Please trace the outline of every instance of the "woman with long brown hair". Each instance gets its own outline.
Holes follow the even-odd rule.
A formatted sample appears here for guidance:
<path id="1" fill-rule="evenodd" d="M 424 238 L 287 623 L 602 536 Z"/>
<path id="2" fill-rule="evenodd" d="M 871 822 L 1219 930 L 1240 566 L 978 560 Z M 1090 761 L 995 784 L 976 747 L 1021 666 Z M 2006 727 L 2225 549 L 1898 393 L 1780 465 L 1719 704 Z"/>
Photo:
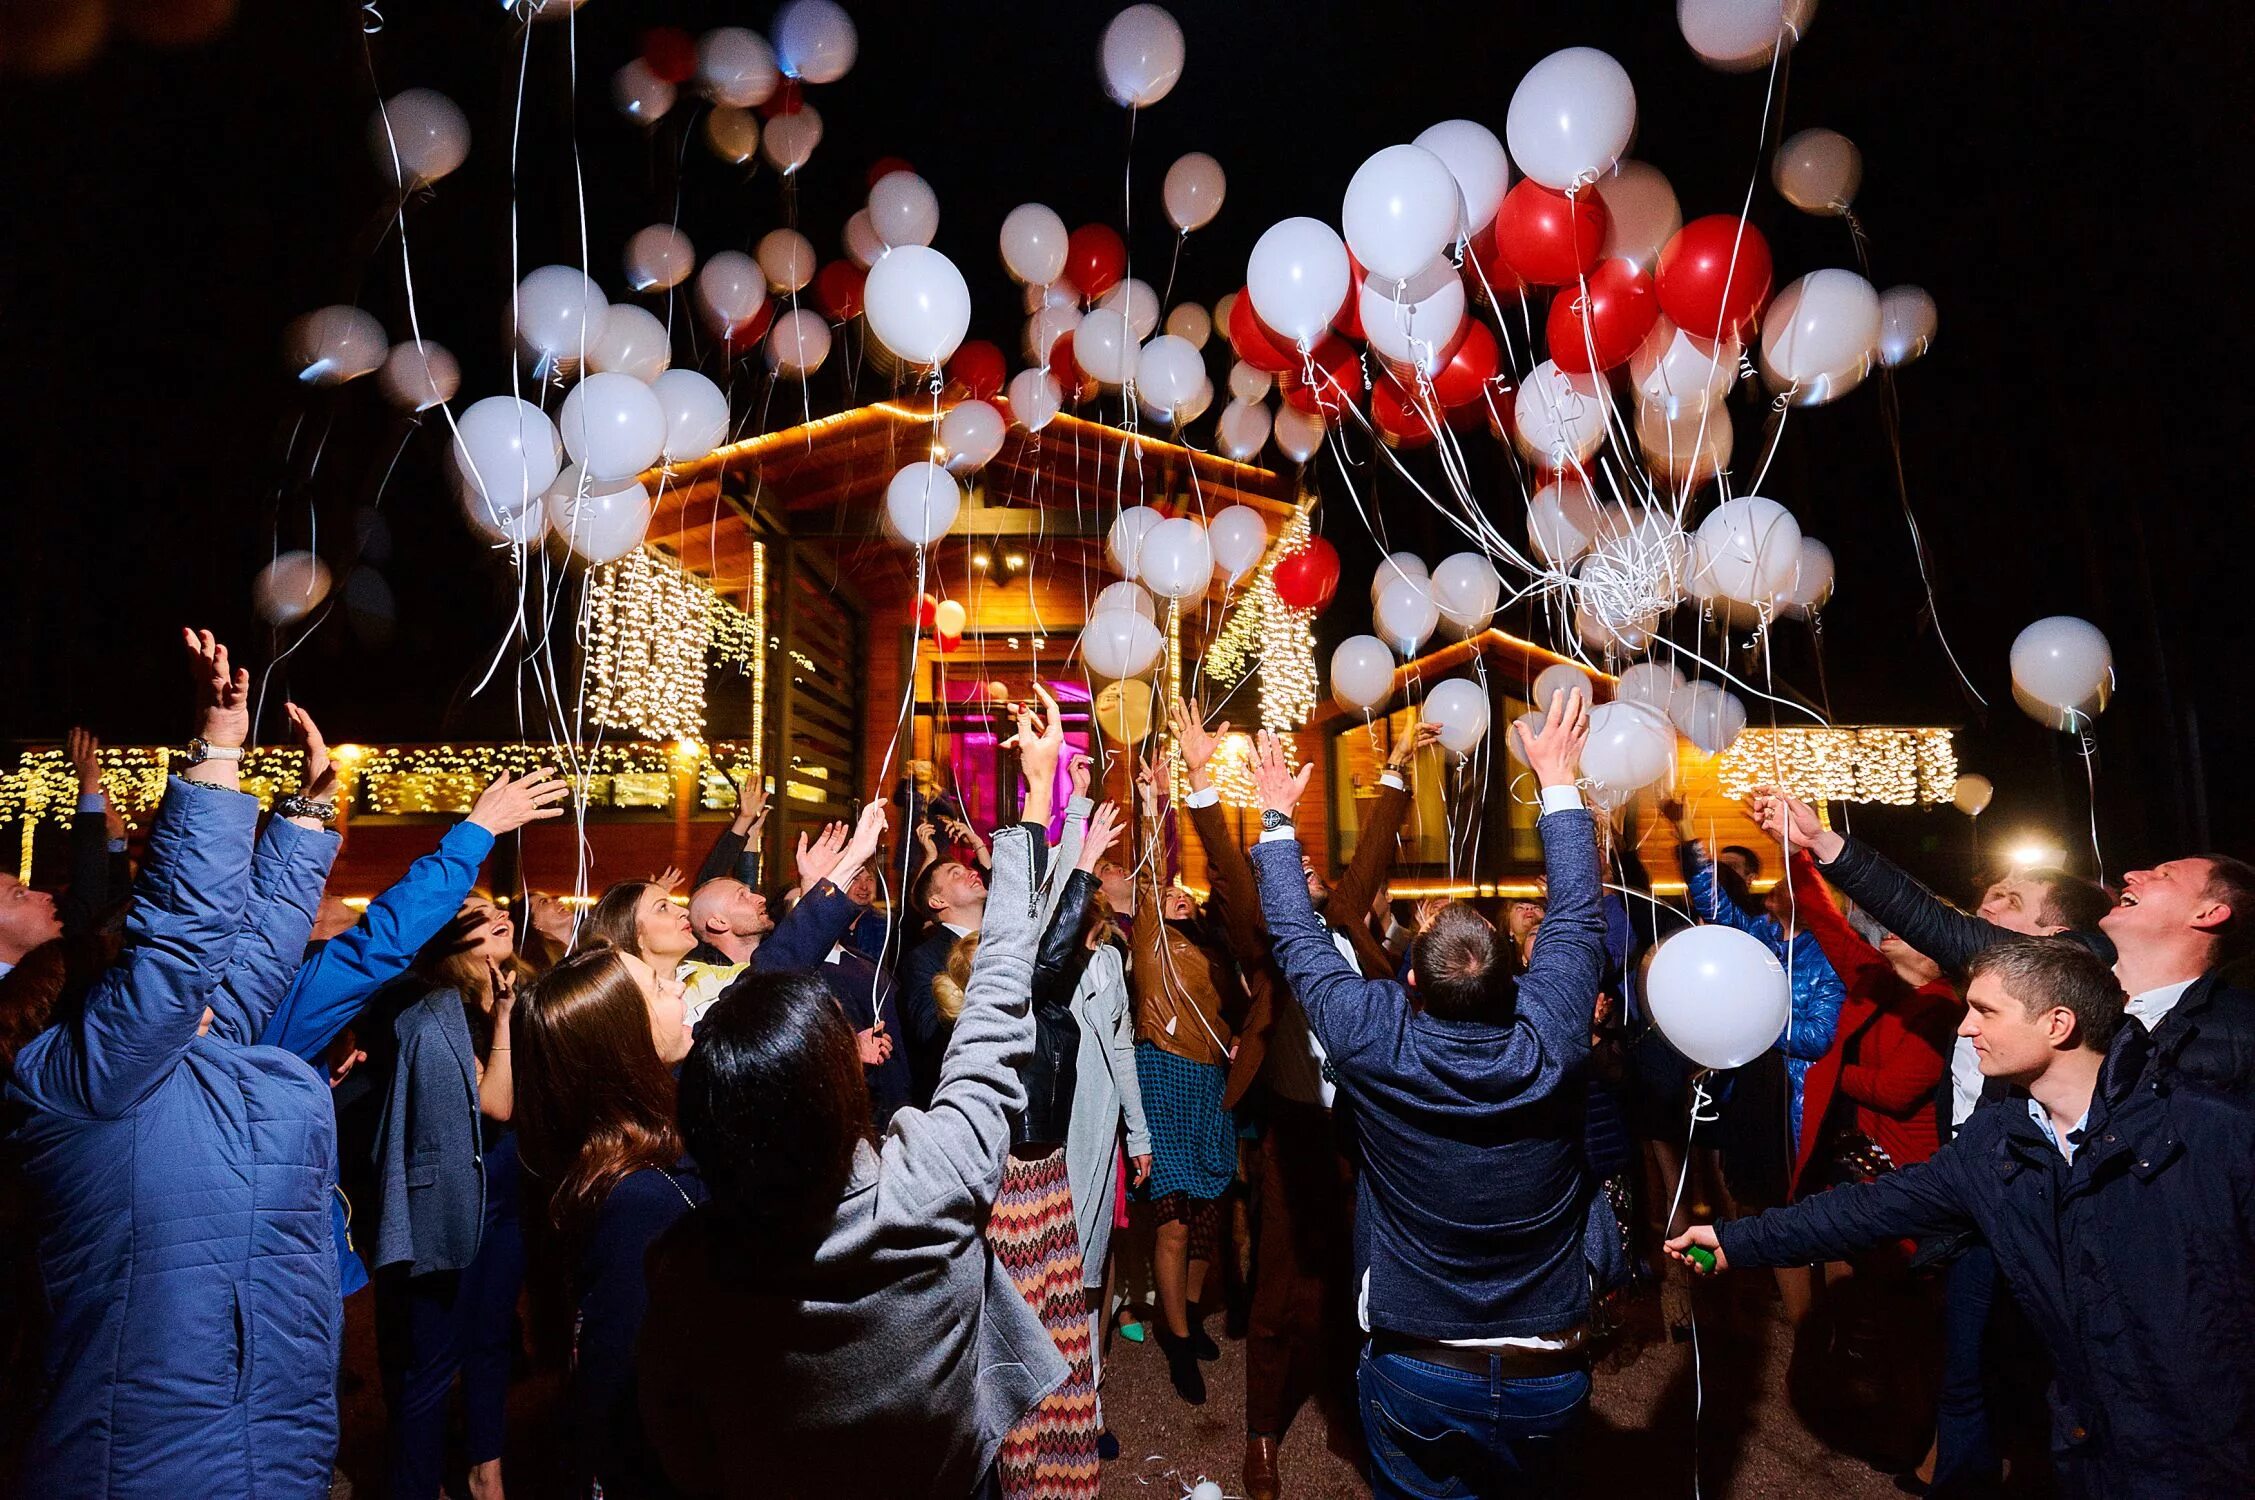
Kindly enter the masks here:
<path id="1" fill-rule="evenodd" d="M 569 1409 L 581 1493 L 598 1490 L 606 1499 L 671 1493 L 640 1431 L 633 1357 L 647 1299 L 643 1257 L 660 1234 L 707 1197 L 702 1179 L 685 1154 L 675 1122 L 676 1071 L 691 1047 L 681 981 L 634 956 L 607 946 L 567 959 L 529 986 L 513 1020 L 518 1063 L 515 1112 L 525 1170 L 553 1238 L 559 1281 L 568 1283 L 574 1314 Z"/>

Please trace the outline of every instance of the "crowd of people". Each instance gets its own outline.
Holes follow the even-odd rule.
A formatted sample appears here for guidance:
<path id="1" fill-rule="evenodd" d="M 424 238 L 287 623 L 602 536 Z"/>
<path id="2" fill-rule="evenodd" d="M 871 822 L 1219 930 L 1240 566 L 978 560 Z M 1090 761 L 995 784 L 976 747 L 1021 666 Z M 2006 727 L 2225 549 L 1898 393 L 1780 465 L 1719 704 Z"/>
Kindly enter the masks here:
<path id="1" fill-rule="evenodd" d="M 0 876 L 0 1069 L 6 1079 L 3 1453 L 15 1494 L 326 1496 L 336 1480 L 346 1299 L 372 1299 L 393 1500 L 502 1498 L 509 1399 L 529 1346 L 564 1372 L 554 1440 L 579 1494 L 618 1496 L 1093 1496 L 1108 1457 L 1102 1366 L 1125 1342 L 1153 1344 L 1181 1401 L 1206 1403 L 1215 1310 L 1245 1343 L 1243 1496 L 1287 1493 L 1279 1446 L 1309 1404 L 1380 1497 L 1569 1492 L 1593 1366 L 1628 1288 L 1663 1281 L 1683 1314 L 1702 1275 L 1766 1265 L 1833 1398 L 1863 1393 L 1845 1429 L 1907 1431 L 1904 1486 L 1939 1497 L 1999 1494 L 2009 1454 L 2071 1496 L 2255 1494 L 2255 996 L 2228 977 L 2255 927 L 2255 868 L 2210 854 L 2130 872 L 2119 894 L 2051 869 L 2008 875 L 1963 913 L 1783 792 L 1753 799 L 1775 849 L 1708 848 L 1675 803 L 1686 898 L 1667 903 L 1578 786 L 1589 704 L 1569 692 L 1512 729 L 1540 796 L 1543 893 L 1504 904 L 1387 898 L 1427 726 L 1397 738 L 1345 869 L 1302 847 L 1293 820 L 1312 773 L 1263 732 L 1253 758 L 1262 829 L 1247 849 L 1218 805 L 1215 726 L 1195 700 L 1170 705 L 1182 796 L 1146 765 L 1125 808 L 1099 802 L 1048 695 L 1016 717 L 1017 819 L 987 833 L 909 797 L 900 865 L 885 853 L 891 803 L 797 840 L 787 888 L 762 880 L 757 783 L 685 893 L 673 873 L 610 885 L 583 911 L 551 894 L 478 889 L 494 840 L 562 814 L 571 787 L 549 771 L 500 778 L 404 877 L 357 912 L 328 896 L 335 776 L 315 720 L 290 704 L 305 782 L 263 818 L 237 775 L 251 728 L 248 677 L 209 634 L 187 633 L 200 715 L 136 862 L 106 801 L 92 738 L 71 736 L 81 795 L 60 897 Z M 1688 923 L 1727 922 L 1776 952 L 1791 981 L 1790 1020 L 1768 1054 L 1726 1074 L 1703 1073 L 1670 1049 L 1643 992 L 1653 952 Z M 1174 827 L 1204 850 L 1204 898 L 1175 878 Z M 2032 1451 L 2016 1425 L 2049 1394 Z"/>

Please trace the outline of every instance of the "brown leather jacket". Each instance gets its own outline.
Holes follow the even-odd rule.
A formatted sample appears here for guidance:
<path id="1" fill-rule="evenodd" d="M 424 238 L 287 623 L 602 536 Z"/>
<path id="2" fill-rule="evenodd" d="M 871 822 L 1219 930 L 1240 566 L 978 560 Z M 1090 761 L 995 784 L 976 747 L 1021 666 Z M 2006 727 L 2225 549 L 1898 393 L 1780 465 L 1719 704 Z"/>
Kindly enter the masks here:
<path id="1" fill-rule="evenodd" d="M 1235 1039 L 1234 1020 L 1244 1019 L 1243 988 L 1225 955 L 1213 953 L 1164 921 L 1152 906 L 1140 904 L 1131 924 L 1131 992 L 1135 1001 L 1138 1038 L 1177 1056 L 1210 1066 L 1228 1066 L 1228 1047 Z"/>

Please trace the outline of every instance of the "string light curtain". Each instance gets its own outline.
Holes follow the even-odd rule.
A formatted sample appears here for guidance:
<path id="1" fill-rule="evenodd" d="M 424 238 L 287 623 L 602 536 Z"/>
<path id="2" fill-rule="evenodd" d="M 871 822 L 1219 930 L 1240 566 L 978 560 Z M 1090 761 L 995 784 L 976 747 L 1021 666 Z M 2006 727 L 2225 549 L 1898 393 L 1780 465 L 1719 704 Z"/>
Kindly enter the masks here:
<path id="1" fill-rule="evenodd" d="M 1284 733 L 1301 728 L 1313 713 L 1319 696 L 1313 628 L 1314 611 L 1290 608 L 1277 597 L 1272 576 L 1277 562 L 1302 547 L 1311 533 L 1310 504 L 1302 505 L 1285 525 L 1256 574 L 1205 655 L 1204 668 L 1215 680 L 1233 685 L 1258 671 L 1261 726 Z"/>
<path id="2" fill-rule="evenodd" d="M 1747 729 L 1716 759 L 1716 776 L 1726 796 L 1741 797 L 1761 786 L 1778 785 L 1803 801 L 1925 805 L 1950 801 L 1957 775 L 1957 761 L 1950 729 L 1835 726 Z"/>
<path id="3" fill-rule="evenodd" d="M 711 591 L 680 568 L 639 549 L 590 573 L 589 621 L 586 646 L 587 712 L 593 720 L 658 738 L 695 739 L 703 735 L 707 653 L 712 644 Z"/>

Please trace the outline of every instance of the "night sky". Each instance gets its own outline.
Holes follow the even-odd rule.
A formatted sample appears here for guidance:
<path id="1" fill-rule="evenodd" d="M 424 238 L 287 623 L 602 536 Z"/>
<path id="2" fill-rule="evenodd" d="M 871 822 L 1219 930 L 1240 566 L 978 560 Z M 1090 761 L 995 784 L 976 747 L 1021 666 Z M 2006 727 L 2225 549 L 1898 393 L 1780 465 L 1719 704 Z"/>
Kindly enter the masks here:
<path id="1" fill-rule="evenodd" d="M 2232 9 L 1829 0 L 1785 73 L 1784 130 L 1830 125 L 1860 144 L 1866 169 L 1857 204 L 1877 285 L 1924 284 L 1942 309 L 1938 342 L 1899 378 L 1909 496 L 1934 557 L 1941 619 L 1989 709 L 1959 692 L 1927 616 L 1874 383 L 1829 407 L 1793 412 L 1767 491 L 1835 549 L 1841 584 L 1822 621 L 1822 671 L 1801 627 L 1780 627 L 1779 671 L 1845 720 L 1962 724 L 1961 758 L 1999 787 L 1981 830 L 1991 845 L 2037 830 L 2090 864 L 2083 763 L 2010 705 L 2005 652 L 2020 626 L 2052 612 L 2087 616 L 2112 638 L 2121 688 L 2098 728 L 2098 819 L 2108 872 L 2213 843 L 2249 853 L 2245 440 L 2231 436 L 2231 379 L 2250 320 L 2240 234 L 2249 22 Z M 406 432 L 367 380 L 331 393 L 297 388 L 278 358 L 283 325 L 316 305 L 356 300 L 405 336 L 400 260 L 364 135 L 376 88 L 438 87 L 471 116 L 470 162 L 406 215 L 423 331 L 462 357 L 465 399 L 507 389 L 509 142 L 521 33 L 491 0 L 385 0 L 385 29 L 363 45 L 361 7 L 336 0 L 246 0 L 231 32 L 189 52 L 117 44 L 83 73 L 0 88 L 9 229 L 0 306 L 0 398 L 9 448 L 4 594 L 15 629 L 0 672 L 0 739 L 53 740 L 77 720 L 120 742 L 178 738 L 185 708 L 170 627 L 208 622 L 263 659 L 247 585 L 276 539 L 374 568 L 397 601 L 388 642 L 336 613 L 275 677 L 318 709 L 332 739 L 411 740 L 507 732 L 508 696 L 467 697 L 507 623 L 508 582 L 468 535 L 438 479 L 439 435 Z M 1498 130 L 1520 73 L 1557 46 L 1602 46 L 1626 65 L 1640 94 L 1638 155 L 1668 173 L 1689 216 L 1736 209 L 1748 185 L 1785 279 L 1856 258 L 1843 222 L 1800 215 L 1775 196 L 1759 144 L 1765 75 L 1712 73 L 1689 54 L 1666 3 L 1442 6 L 1300 2 L 1175 6 L 1189 38 L 1186 76 L 1133 130 L 1134 272 L 1163 283 L 1174 238 L 1158 204 L 1164 168 L 1184 150 L 1211 151 L 1230 174 L 1222 216 L 1183 249 L 1176 295 L 1208 304 L 1237 285 L 1258 232 L 1294 212 L 1337 221 L 1345 181 L 1367 153 L 1460 114 Z M 862 56 L 845 81 L 812 92 L 827 134 L 789 202 L 773 174 L 724 166 L 694 137 L 691 101 L 649 133 L 614 113 L 608 81 L 648 25 L 768 24 L 771 8 L 589 0 L 578 20 L 577 132 L 594 274 L 617 297 L 625 236 L 675 212 L 701 252 L 750 245 L 792 214 L 828 260 L 877 156 L 908 157 L 939 194 L 942 248 L 972 280 L 975 333 L 1015 354 L 1022 311 L 994 248 L 999 220 L 1021 200 L 1119 224 L 1130 129 L 1097 80 L 1093 53 L 1110 4 L 854 5 Z M 579 259 L 567 27 L 533 32 L 518 201 L 522 268 Z M 1948 812 L 1870 815 L 1881 840 L 1939 878 L 1963 882 L 1968 826 Z M 1323 528 L 1351 558 L 1328 635 L 1359 631 L 1371 550 L 1350 507 L 1330 503 Z M 1397 546 L 1454 551 L 1407 487 L 1371 468 Z M 837 360 L 813 384 L 818 411 L 846 401 Z M 740 414 L 764 399 L 755 361 L 736 382 Z M 1516 530 L 1517 489 L 1495 474 L 1488 491 Z M 1745 474 L 1759 421 L 1740 406 L 1738 466 Z"/>

